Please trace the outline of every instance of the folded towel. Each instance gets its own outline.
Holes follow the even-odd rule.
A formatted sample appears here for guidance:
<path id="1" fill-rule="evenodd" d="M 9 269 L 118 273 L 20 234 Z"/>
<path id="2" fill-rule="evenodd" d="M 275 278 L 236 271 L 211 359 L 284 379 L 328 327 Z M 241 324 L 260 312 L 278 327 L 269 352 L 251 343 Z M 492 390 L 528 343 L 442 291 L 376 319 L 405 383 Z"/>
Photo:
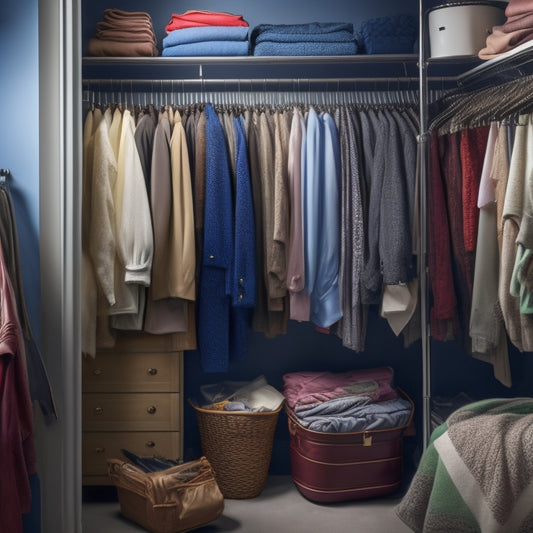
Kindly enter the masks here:
<path id="1" fill-rule="evenodd" d="M 240 26 L 205 26 L 199 27 L 186 28 L 172 31 L 163 39 L 162 43 L 164 48 L 183 44 L 207 41 L 223 41 L 227 40 L 236 41 L 243 41 L 248 39 L 248 27 Z"/>
<path id="2" fill-rule="evenodd" d="M 151 21 L 141 20 L 125 20 L 121 21 L 99 21 L 96 26 L 96 32 L 103 31 L 111 30 L 124 31 L 148 31 L 153 32 L 153 27 Z"/>
<path id="3" fill-rule="evenodd" d="M 501 28 L 501 26 L 494 26 L 492 32 L 487 38 L 485 47 L 479 51 L 478 56 L 481 59 L 485 60 L 492 59 L 519 46 L 520 45 L 533 39 L 533 27 L 509 33 L 504 33 Z"/>
<path id="4" fill-rule="evenodd" d="M 102 19 L 108 21 L 114 21 L 116 22 L 137 20 L 142 21 L 149 21 L 151 24 L 151 16 L 147 12 L 135 11 L 125 11 L 117 9 L 105 9 L 103 15 Z"/>
<path id="5" fill-rule="evenodd" d="M 509 18 L 518 15 L 524 15 L 533 12 L 533 0 L 510 0 L 508 4 L 505 9 L 505 14 L 507 18 Z"/>
<path id="6" fill-rule="evenodd" d="M 315 56 L 356 55 L 358 51 L 358 46 L 356 42 L 308 42 L 286 43 L 264 42 L 256 45 L 253 49 L 253 56 Z"/>
<path id="7" fill-rule="evenodd" d="M 157 49 L 152 42 L 122 42 L 91 38 L 88 45 L 88 53 L 90 56 L 109 57 L 152 57 L 160 55 Z"/>
<path id="8" fill-rule="evenodd" d="M 154 47 L 157 43 L 156 38 L 154 34 L 150 32 L 146 31 L 131 31 L 109 30 L 103 30 L 96 33 L 95 37 L 99 39 L 106 40 L 121 42 L 135 42 L 139 41 L 144 42 L 150 42 L 154 44 Z"/>
<path id="9" fill-rule="evenodd" d="M 416 19 L 409 15 L 400 15 L 396 16 L 380 17 L 367 20 L 362 23 L 356 34 L 358 40 L 363 47 L 365 53 L 370 54 L 384 54 L 407 53 L 413 53 L 418 31 L 418 27 Z"/>
<path id="10" fill-rule="evenodd" d="M 179 29 L 202 26 L 249 26 L 248 22 L 244 20 L 243 15 L 238 15 L 221 12 L 194 10 L 189 10 L 182 14 L 172 14 L 170 20 L 165 29 L 167 33 Z"/>
<path id="11" fill-rule="evenodd" d="M 338 32 L 324 33 L 279 33 L 274 30 L 262 32 L 254 40 L 254 46 L 263 42 L 291 43 L 306 42 L 355 42 L 355 38 L 352 32 L 343 30 Z"/>
<path id="12" fill-rule="evenodd" d="M 322 34 L 322 35 L 330 33 L 347 32 L 353 34 L 353 25 L 349 23 L 324 22 L 311 22 L 313 23 L 297 24 L 262 24 L 255 26 L 252 32 L 252 37 L 254 38 L 262 33 L 268 32 L 272 32 L 276 34 L 303 34 L 307 35 L 312 34 Z"/>
<path id="13" fill-rule="evenodd" d="M 189 43 L 163 48 L 162 56 L 169 57 L 211 56 L 237 56 L 248 55 L 249 46 L 248 41 L 203 41 L 205 42 Z"/>
<path id="14" fill-rule="evenodd" d="M 524 15 L 519 15 L 512 17 L 508 18 L 501 28 L 504 33 L 510 33 L 515 31 L 529 28 L 533 28 L 533 11 L 529 13 Z"/>
<path id="15" fill-rule="evenodd" d="M 353 25 L 348 23 L 325 23 L 316 22 L 304 24 L 286 25 L 261 24 L 254 27 L 250 35 L 251 46 L 253 47 L 261 42 L 267 41 L 280 42 L 353 42 L 355 39 L 353 32 Z"/>

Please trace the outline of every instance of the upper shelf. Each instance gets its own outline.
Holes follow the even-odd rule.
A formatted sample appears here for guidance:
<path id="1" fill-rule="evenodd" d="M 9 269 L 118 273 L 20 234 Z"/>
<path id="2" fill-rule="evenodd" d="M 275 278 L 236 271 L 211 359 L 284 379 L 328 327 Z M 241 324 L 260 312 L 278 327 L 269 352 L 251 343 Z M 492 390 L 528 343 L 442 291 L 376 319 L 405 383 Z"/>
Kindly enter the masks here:
<path id="1" fill-rule="evenodd" d="M 217 80 L 238 79 L 263 80 L 282 79 L 286 80 L 329 79 L 354 79 L 362 81 L 369 79 L 414 79 L 418 77 L 418 55 L 367 55 L 345 56 L 281 56 L 271 57 L 249 56 L 221 57 L 192 57 L 174 58 L 164 57 L 142 58 L 123 58 L 87 57 L 83 59 L 83 78 L 87 80 L 99 79 L 106 80 L 117 79 L 138 80 L 142 79 L 159 80 Z"/>

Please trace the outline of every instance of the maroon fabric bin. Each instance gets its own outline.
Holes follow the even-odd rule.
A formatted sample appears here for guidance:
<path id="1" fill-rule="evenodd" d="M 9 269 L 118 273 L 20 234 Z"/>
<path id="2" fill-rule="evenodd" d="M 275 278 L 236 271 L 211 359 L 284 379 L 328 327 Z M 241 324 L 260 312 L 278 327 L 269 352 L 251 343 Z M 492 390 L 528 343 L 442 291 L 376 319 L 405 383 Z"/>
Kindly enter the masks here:
<path id="1" fill-rule="evenodd" d="M 309 430 L 300 424 L 292 409 L 286 406 L 290 438 L 290 455 L 292 479 L 301 494 L 312 501 L 326 503 L 363 499 L 386 495 L 394 492 L 401 486 L 403 471 L 403 438 L 407 430 L 411 435 L 413 431 L 412 421 L 414 410 L 413 401 L 401 390 L 400 392 L 412 405 L 411 413 L 408 423 L 403 426 L 389 429 L 342 433 L 328 433 Z"/>

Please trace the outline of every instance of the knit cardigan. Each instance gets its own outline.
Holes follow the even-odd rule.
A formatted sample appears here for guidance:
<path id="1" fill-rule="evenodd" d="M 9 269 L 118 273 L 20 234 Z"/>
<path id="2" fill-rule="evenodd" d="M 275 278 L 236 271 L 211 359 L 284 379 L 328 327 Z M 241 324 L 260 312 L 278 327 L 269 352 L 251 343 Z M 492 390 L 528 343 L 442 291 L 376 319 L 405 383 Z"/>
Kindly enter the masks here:
<path id="1" fill-rule="evenodd" d="M 205 107 L 206 119 L 206 166 L 205 189 L 204 232 L 203 257 L 200 280 L 198 322 L 198 339 L 202 365 L 204 372 L 227 372 L 229 361 L 229 339 L 232 268 L 234 250 L 231 179 L 224 133 L 217 114 L 211 104 Z"/>

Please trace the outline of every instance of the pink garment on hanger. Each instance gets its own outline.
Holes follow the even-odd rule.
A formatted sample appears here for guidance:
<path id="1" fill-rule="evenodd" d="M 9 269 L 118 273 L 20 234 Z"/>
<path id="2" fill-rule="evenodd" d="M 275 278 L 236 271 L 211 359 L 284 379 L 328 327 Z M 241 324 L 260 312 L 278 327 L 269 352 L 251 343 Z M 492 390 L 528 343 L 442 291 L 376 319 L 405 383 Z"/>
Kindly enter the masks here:
<path id="1" fill-rule="evenodd" d="M 0 530 L 11 533 L 23 533 L 22 514 L 27 514 L 31 507 L 31 490 L 29 477 L 37 472 L 34 442 L 33 414 L 29 389 L 24 343 L 20 326 L 13 289 L 7 272 L 3 253 L 0 246 L 0 307 L 2 311 L 0 325 L 0 488 Z"/>

